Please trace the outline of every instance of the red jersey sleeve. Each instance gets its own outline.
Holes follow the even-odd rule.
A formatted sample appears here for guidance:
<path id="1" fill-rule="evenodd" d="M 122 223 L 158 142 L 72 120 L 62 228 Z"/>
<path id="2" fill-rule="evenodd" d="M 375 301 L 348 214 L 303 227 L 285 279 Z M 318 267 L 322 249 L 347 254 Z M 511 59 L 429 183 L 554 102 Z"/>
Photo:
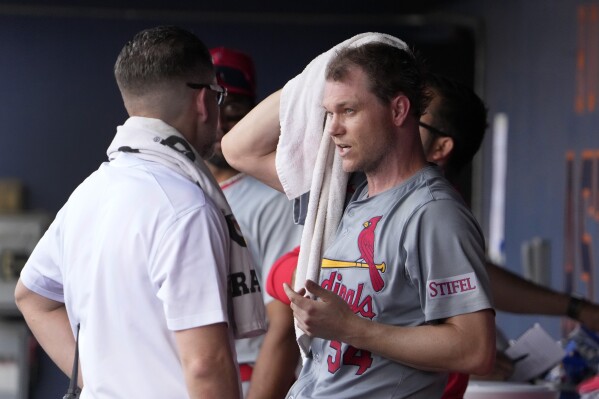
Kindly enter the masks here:
<path id="1" fill-rule="evenodd" d="M 290 302 L 283 288 L 283 283 L 291 284 L 294 272 L 296 270 L 300 247 L 298 246 L 291 251 L 283 255 L 275 261 L 269 272 L 266 283 L 266 290 L 269 295 L 278 300 L 290 306 Z"/>

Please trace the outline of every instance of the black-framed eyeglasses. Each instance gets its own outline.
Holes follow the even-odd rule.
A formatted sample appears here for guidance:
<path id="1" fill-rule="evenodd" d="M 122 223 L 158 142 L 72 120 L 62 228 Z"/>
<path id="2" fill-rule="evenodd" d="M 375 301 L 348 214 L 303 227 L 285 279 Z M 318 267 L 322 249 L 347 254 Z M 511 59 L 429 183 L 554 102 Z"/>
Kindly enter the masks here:
<path id="1" fill-rule="evenodd" d="M 452 135 L 436 128 L 423 122 L 419 121 L 419 126 L 421 126 L 435 134 L 441 136 L 448 137 L 452 137 Z"/>
<path id="2" fill-rule="evenodd" d="M 223 104 L 225 99 L 227 95 L 227 89 L 221 85 L 215 84 L 211 84 L 193 83 L 187 82 L 187 86 L 193 89 L 201 89 L 205 88 L 217 93 L 217 103 L 219 106 Z"/>

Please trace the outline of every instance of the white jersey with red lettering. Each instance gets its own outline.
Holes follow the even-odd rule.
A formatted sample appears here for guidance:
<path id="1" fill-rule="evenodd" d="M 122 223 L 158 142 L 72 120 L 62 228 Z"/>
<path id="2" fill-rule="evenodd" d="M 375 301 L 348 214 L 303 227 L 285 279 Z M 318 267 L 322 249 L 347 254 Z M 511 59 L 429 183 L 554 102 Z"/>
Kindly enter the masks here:
<path id="1" fill-rule="evenodd" d="M 366 184 L 359 187 L 346 209 L 334 240 L 330 247 L 326 249 L 322 262 L 320 284 L 344 298 L 359 316 L 381 323 L 400 326 L 418 326 L 461 314 L 492 308 L 489 284 L 485 268 L 484 238 L 476 221 L 458 194 L 443 177 L 436 166 L 427 166 L 401 185 L 369 198 Z M 431 398 L 440 397 L 446 384 L 446 374 L 421 371 L 340 342 L 313 338 L 311 347 L 312 357 L 306 362 L 299 378 L 288 394 L 288 398 Z"/>
<path id="2" fill-rule="evenodd" d="M 294 224 L 292 219 L 293 205 L 283 194 L 269 187 L 252 177 L 241 173 L 220 184 L 238 223 L 252 255 L 256 268 L 257 275 L 255 281 L 232 281 L 232 289 L 251 290 L 261 288 L 266 305 L 274 299 L 264 289 L 270 268 L 278 258 L 300 244 L 302 227 Z M 235 341 L 239 364 L 252 363 L 256 360 L 263 336 Z M 259 280 L 260 288 L 255 284 Z"/>

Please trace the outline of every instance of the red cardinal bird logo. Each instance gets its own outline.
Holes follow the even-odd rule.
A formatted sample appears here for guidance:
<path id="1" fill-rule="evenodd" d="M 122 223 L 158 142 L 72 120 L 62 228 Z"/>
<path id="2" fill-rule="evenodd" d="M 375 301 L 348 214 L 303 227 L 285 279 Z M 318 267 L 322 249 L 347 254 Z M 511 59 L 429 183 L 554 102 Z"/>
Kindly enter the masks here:
<path id="1" fill-rule="evenodd" d="M 360 233 L 358 237 L 358 245 L 361 256 L 361 258 L 368 266 L 371 282 L 374 289 L 377 292 L 381 291 L 384 286 L 384 281 L 379 273 L 374 261 L 374 242 L 375 236 L 374 231 L 378 222 L 383 216 L 376 216 L 363 223 L 364 228 Z"/>

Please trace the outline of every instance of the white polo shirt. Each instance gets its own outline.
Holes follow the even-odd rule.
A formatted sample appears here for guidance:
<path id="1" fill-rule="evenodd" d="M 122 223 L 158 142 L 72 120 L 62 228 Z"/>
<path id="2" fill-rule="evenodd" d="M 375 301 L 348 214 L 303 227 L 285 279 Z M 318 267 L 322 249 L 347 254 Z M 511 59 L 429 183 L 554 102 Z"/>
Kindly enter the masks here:
<path id="1" fill-rule="evenodd" d="M 227 284 L 229 244 L 227 229 L 222 213 L 197 185 L 169 168 L 123 153 L 110 162 L 103 164 L 75 190 L 31 255 L 21 274 L 22 282 L 31 290 L 45 297 L 65 303 L 73 331 L 80 322 L 80 358 L 85 387 L 81 398 L 188 398 L 173 331 L 227 321 Z"/>

